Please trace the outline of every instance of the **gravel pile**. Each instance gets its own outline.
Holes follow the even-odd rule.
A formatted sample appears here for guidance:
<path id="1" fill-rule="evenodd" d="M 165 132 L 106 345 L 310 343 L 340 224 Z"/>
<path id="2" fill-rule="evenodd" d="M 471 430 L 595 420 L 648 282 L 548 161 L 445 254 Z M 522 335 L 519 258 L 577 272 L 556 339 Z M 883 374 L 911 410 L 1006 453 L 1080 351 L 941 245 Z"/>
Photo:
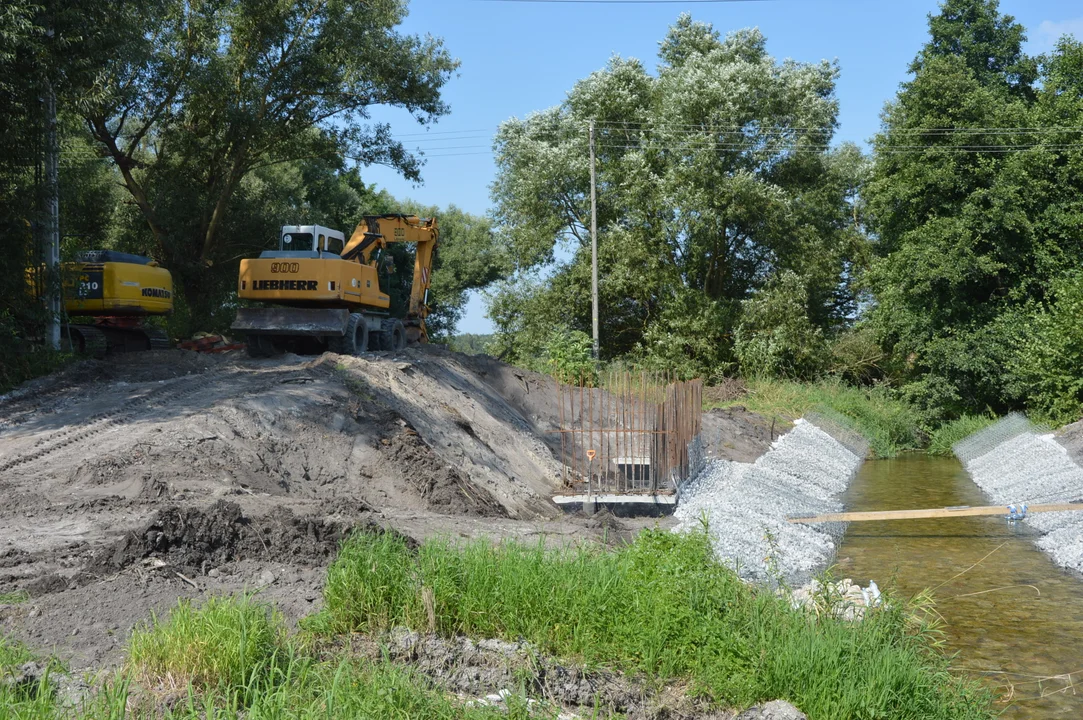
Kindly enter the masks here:
<path id="1" fill-rule="evenodd" d="M 782 580 L 794 587 L 801 584 L 833 560 L 837 541 L 845 529 L 843 524 L 798 525 L 787 522 L 786 518 L 841 511 L 842 506 L 836 497 L 848 487 L 863 459 L 813 424 L 799 420 L 792 431 L 779 438 L 765 454 L 752 464 L 715 460 L 708 463 L 702 472 L 684 487 L 675 514 L 678 532 L 700 529 L 706 524 L 718 557 L 746 579 L 760 581 Z"/>
<path id="2" fill-rule="evenodd" d="M 1083 500 L 1083 471 L 1069 456 L 1067 451 L 1052 436 L 1029 430 L 1017 434 L 993 446 L 982 454 L 964 460 L 964 465 L 974 481 L 995 503 L 1007 505 L 1062 503 Z M 1057 564 L 1083 571 L 1083 512 L 1030 514 L 1025 521 L 1026 525 L 1041 534 L 1036 543 L 1040 548 L 1049 553 Z"/>

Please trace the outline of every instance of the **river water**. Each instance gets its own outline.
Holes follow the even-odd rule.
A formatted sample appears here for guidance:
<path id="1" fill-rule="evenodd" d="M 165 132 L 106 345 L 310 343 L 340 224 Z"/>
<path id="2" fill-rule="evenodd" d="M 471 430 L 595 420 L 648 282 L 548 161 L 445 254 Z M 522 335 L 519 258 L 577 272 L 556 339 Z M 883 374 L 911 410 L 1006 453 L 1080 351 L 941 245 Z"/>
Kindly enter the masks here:
<path id="1" fill-rule="evenodd" d="M 837 575 L 865 583 L 870 579 L 910 596 L 926 588 L 935 588 L 936 608 L 944 618 L 947 647 L 958 654 L 952 665 L 1000 688 L 1008 702 L 1003 718 L 1083 718 L 1083 577 L 1059 568 L 1032 544 L 1025 522 L 1013 526 L 1000 516 L 979 517 L 851 523 L 839 549 Z M 956 459 L 911 455 L 895 459 L 867 461 L 843 498 L 847 511 L 886 510 L 989 504 Z"/>

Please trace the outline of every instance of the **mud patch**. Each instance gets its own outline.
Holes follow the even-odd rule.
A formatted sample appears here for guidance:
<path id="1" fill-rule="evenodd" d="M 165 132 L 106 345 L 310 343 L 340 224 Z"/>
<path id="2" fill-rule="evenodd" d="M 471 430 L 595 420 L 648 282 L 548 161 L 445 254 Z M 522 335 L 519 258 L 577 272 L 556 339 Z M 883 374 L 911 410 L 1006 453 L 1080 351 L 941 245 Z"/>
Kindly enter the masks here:
<path id="1" fill-rule="evenodd" d="M 309 565 L 324 565 L 337 550 L 343 539 L 359 525 L 369 527 L 371 523 L 331 517 L 296 516 L 289 508 L 277 507 L 264 517 L 246 518 L 238 504 L 227 501 L 219 501 L 204 509 L 173 506 L 162 509 L 143 527 L 127 534 L 113 544 L 95 552 L 85 570 L 99 575 L 119 570 L 152 557 L 174 567 L 202 573 L 207 568 L 238 560 L 261 559 Z M 344 504 L 340 511 L 358 515 L 366 513 L 368 509 L 356 504 L 352 507 Z"/>

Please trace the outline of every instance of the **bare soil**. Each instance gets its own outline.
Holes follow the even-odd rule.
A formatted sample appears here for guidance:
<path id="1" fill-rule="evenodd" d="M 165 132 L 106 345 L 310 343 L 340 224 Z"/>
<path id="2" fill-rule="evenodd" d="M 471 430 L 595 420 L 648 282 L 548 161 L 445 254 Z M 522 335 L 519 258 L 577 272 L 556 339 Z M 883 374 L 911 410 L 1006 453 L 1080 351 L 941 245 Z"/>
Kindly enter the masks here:
<path id="1" fill-rule="evenodd" d="M 429 537 L 543 539 L 549 543 L 623 542 L 643 529 L 669 520 L 565 515 L 550 499 L 560 477 L 557 403 L 552 380 L 481 356 L 466 356 L 433 347 L 396 353 L 254 360 L 235 354 L 216 356 L 178 350 L 149 352 L 81 363 L 26 385 L 0 399 L 0 594 L 25 591 L 30 599 L 0 607 L 0 632 L 68 661 L 74 670 L 114 666 L 131 628 L 186 598 L 256 589 L 293 621 L 319 608 L 325 569 L 343 537 L 356 528 L 402 533 L 416 542 Z M 704 417 L 704 438 L 710 455 L 745 461 L 761 454 L 771 440 L 767 420 L 733 408 Z"/>
<path id="2" fill-rule="evenodd" d="M 1071 458 L 1079 465 L 1083 466 L 1083 419 L 1074 423 L 1065 426 L 1057 431 L 1057 441 L 1066 448 Z"/>
<path id="3" fill-rule="evenodd" d="M 763 454 L 777 438 L 791 429 L 793 424 L 785 421 L 775 421 L 752 412 L 739 405 L 722 408 L 715 408 L 702 415 L 701 440 L 707 457 L 746 463 L 753 462 Z"/>

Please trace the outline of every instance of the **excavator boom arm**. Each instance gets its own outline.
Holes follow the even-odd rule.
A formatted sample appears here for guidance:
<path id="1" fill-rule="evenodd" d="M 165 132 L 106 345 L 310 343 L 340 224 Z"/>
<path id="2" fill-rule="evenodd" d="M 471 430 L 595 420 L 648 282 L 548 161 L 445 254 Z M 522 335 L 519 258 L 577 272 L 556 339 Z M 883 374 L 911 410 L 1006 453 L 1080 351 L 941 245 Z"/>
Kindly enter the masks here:
<path id="1" fill-rule="evenodd" d="M 353 232 L 342 253 L 344 259 L 356 259 L 365 264 L 370 264 L 374 251 L 396 242 L 414 243 L 416 247 L 414 272 L 407 319 L 408 333 L 416 327 L 418 337 L 411 340 L 427 342 L 427 333 L 424 321 L 428 314 L 427 293 L 431 284 L 432 266 L 439 233 L 436 218 L 423 219 L 416 216 L 390 214 L 374 216 L 364 216 Z"/>

